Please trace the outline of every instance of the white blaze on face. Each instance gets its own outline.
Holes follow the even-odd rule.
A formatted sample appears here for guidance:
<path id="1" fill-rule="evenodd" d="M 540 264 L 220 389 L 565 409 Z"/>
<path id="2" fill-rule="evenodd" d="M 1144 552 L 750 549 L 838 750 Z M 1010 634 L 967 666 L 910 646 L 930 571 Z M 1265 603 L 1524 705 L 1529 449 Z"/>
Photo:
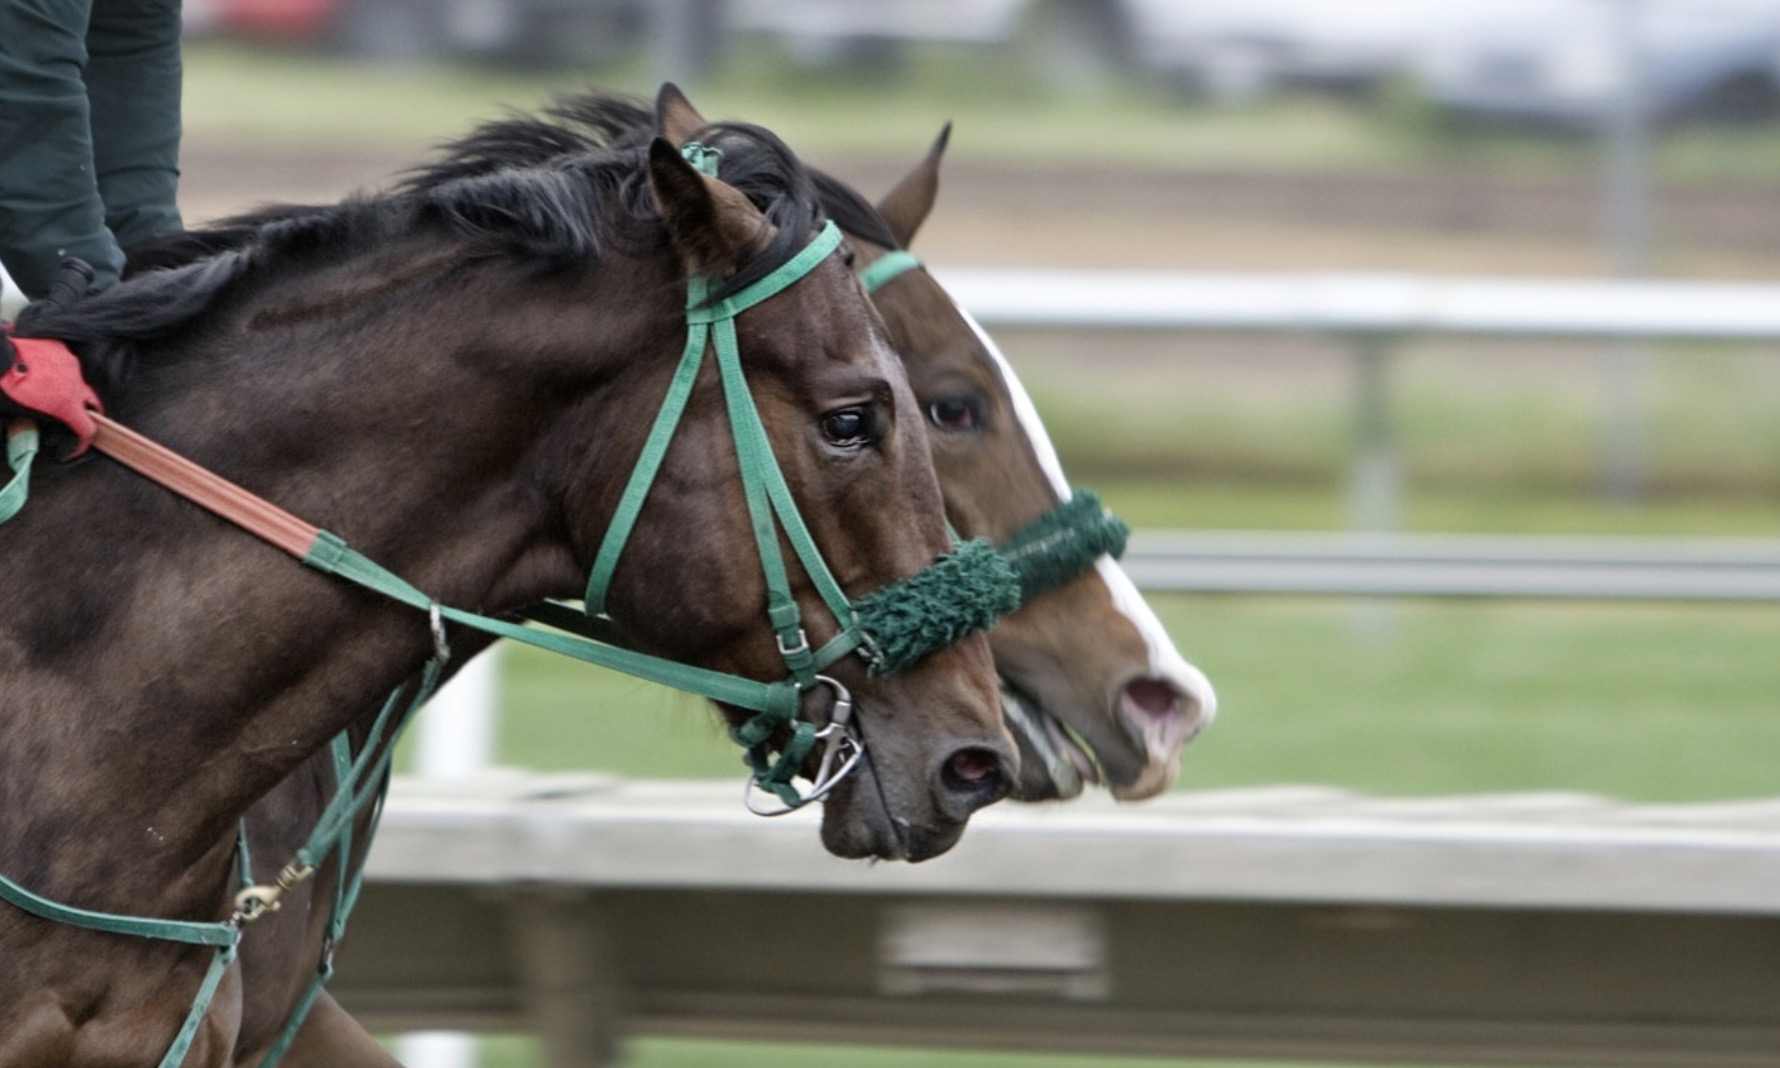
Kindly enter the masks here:
<path id="1" fill-rule="evenodd" d="M 1148 646 L 1151 676 L 1177 688 L 1193 707 L 1186 709 L 1188 736 L 1209 724 L 1216 715 L 1217 697 L 1207 677 L 1180 654 L 1161 623 L 1118 562 L 1104 555 L 1095 566 L 1114 599 L 1115 606 L 1130 622 Z M 1056 451 L 1026 390 L 995 342 L 967 311 L 959 306 L 958 311 L 996 363 L 1011 398 L 1018 421 L 1059 500 L 1068 500 L 1072 494 Z"/>

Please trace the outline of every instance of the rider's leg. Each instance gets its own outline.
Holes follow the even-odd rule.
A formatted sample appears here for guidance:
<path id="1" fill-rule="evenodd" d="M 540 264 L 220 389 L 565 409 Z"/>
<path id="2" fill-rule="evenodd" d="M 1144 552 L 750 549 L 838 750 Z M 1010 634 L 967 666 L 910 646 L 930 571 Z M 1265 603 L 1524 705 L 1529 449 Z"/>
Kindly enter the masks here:
<path id="1" fill-rule="evenodd" d="M 96 176 L 107 225 L 126 252 L 148 239 L 182 229 L 176 200 L 181 129 L 180 108 L 182 75 L 180 0 L 92 0 L 92 17 L 86 40 L 89 54 L 86 74 Z"/>
<path id="2" fill-rule="evenodd" d="M 119 245 L 107 227 L 95 177 L 88 100 L 83 78 L 87 60 L 85 36 L 91 0 L 8 0 L 0 5 L 0 258 L 26 296 L 43 297 L 57 278 L 62 260 L 73 255 L 93 266 L 96 286 L 114 282 L 124 262 Z"/>

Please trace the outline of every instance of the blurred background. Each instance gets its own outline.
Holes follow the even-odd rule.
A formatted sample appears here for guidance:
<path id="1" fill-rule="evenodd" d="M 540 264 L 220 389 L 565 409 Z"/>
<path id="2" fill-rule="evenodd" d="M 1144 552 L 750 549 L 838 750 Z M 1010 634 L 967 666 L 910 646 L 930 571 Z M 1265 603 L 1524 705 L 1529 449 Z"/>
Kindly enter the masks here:
<path id="1" fill-rule="evenodd" d="M 472 123 L 591 83 L 649 94 L 663 78 L 683 84 L 707 116 L 756 120 L 780 133 L 806 158 L 877 196 L 953 122 L 939 205 L 914 247 L 934 268 L 1133 269 L 1250 274 L 1381 272 L 1397 277 L 1773 282 L 1780 273 L 1780 2 L 1770 0 L 746 0 L 189 0 L 184 201 L 192 224 L 273 200 L 330 200 L 379 186 Z M 1780 528 L 1780 350 L 1770 341 L 1597 342 L 1417 335 L 1385 338 L 1384 423 L 1393 486 L 1383 504 L 1355 499 L 1355 460 L 1368 438 L 1352 341 L 1311 331 L 1008 330 L 996 334 L 1031 389 L 1075 482 L 1097 488 L 1139 530 L 1314 531 L 1765 538 Z M 1631 801 L 1691 801 L 1776 794 L 1780 675 L 1771 605 L 1427 598 L 1361 614 L 1350 599 L 1176 592 L 1152 598 L 1179 645 L 1218 685 L 1223 715 L 1187 752 L 1180 790 L 1311 782 L 1388 795 L 1575 790 Z M 501 658 L 493 761 L 540 769 L 592 767 L 642 777 L 734 777 L 737 759 L 698 701 L 512 650 Z M 836 1051 L 641 1040 L 630 1055 L 637 1066 L 834 1063 Z M 1084 1065 L 1105 1060 L 847 1050 L 852 1065 Z M 486 1064 L 537 1064 L 526 1041 L 486 1043 Z"/>

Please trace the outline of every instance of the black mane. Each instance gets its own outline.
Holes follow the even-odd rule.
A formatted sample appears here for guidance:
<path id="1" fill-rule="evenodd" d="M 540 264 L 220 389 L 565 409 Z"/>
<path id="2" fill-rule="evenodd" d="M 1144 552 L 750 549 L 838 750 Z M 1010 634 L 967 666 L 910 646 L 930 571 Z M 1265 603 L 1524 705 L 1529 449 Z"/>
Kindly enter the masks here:
<path id="1" fill-rule="evenodd" d="M 654 112 L 637 99 L 601 94 L 585 94 L 560 98 L 537 115 L 517 114 L 481 125 L 465 137 L 444 145 L 442 158 L 409 170 L 402 187 L 415 192 L 512 168 L 547 166 L 564 158 L 590 154 L 606 148 L 641 145 L 654 135 Z M 843 230 L 892 249 L 901 247 L 874 207 L 849 185 L 815 168 L 804 168 L 822 208 Z M 700 141 L 725 150 L 720 177 L 749 194 L 757 205 L 771 213 L 763 194 L 770 191 L 773 183 L 760 172 L 760 160 L 736 149 L 736 140 L 761 139 L 777 145 L 778 139 L 762 128 L 742 123 L 716 123 L 699 132 Z"/>
<path id="2" fill-rule="evenodd" d="M 66 309 L 34 304 L 20 317 L 20 334 L 60 338 L 78 349 L 93 385 L 104 395 L 120 386 L 139 343 L 172 337 L 230 293 L 315 263 L 330 263 L 432 226 L 465 241 L 474 259 L 500 258 L 529 271 L 557 271 L 586 267 L 614 247 L 639 251 L 666 241 L 647 186 L 646 152 L 654 131 L 652 112 L 634 99 L 588 92 L 560 101 L 537 116 L 516 115 L 487 123 L 444 147 L 440 160 L 411 170 L 391 191 L 324 206 L 272 205 L 133 250 L 126 282 Z M 701 138 L 723 152 L 719 177 L 748 196 L 778 228 L 772 247 L 711 295 L 716 301 L 774 270 L 805 245 L 822 219 L 816 180 L 775 134 L 754 125 L 727 122 L 707 128 Z"/>

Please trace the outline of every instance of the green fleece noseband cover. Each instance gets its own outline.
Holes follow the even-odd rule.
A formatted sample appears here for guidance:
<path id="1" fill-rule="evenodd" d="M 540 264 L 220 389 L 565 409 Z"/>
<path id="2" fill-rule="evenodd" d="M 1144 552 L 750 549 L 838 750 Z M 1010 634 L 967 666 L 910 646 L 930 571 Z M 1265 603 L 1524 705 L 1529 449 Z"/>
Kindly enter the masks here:
<path id="1" fill-rule="evenodd" d="M 976 539 L 959 544 L 924 571 L 860 598 L 855 604 L 855 616 L 877 654 L 871 670 L 873 675 L 887 674 L 901 669 L 975 631 L 988 629 L 998 618 L 1015 610 L 1020 604 L 1020 582 L 1014 568 L 986 540 Z"/>
<path id="2" fill-rule="evenodd" d="M 1106 511 L 1097 494 L 1089 490 L 1077 490 L 1071 499 L 1054 507 L 1000 545 L 998 551 L 1018 575 L 1023 600 L 1063 584 L 1092 568 L 1101 555 L 1121 557 L 1128 541 L 1129 526 Z"/>

